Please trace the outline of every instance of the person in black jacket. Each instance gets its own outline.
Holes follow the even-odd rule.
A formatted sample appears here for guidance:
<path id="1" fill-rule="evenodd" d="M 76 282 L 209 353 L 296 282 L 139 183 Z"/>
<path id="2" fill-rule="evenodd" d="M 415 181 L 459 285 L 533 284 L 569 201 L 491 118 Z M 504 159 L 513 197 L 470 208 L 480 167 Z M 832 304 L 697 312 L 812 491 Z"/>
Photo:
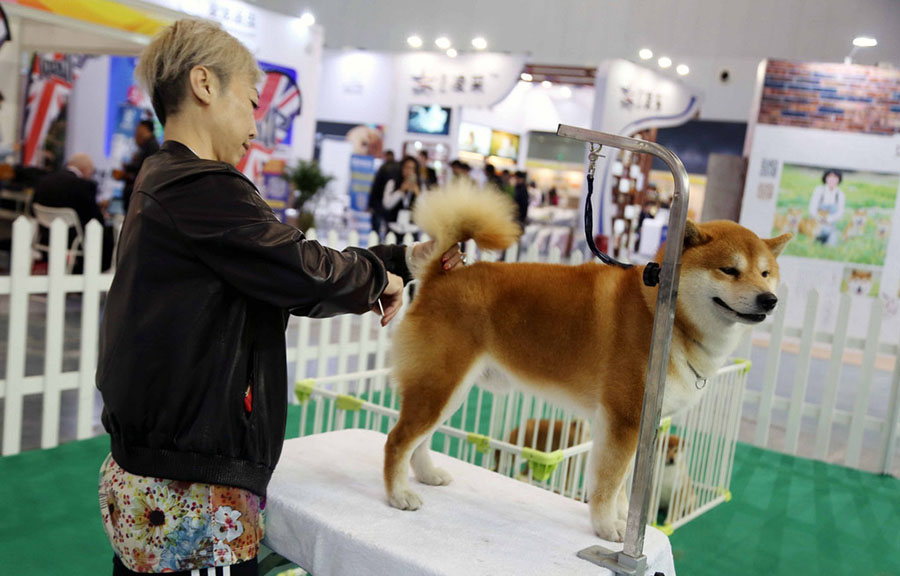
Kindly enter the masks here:
<path id="1" fill-rule="evenodd" d="M 138 147 L 130 162 L 126 163 L 120 171 L 116 171 L 115 176 L 124 181 L 124 187 L 122 195 L 123 209 L 127 212 L 133 190 L 134 183 L 145 160 L 160 149 L 154 133 L 154 125 L 152 120 L 142 120 L 137 126 L 134 139 Z"/>
<path id="2" fill-rule="evenodd" d="M 375 173 L 368 200 L 368 208 L 371 215 L 371 222 L 372 230 L 376 232 L 381 239 L 386 235 L 387 213 L 383 205 L 383 199 L 385 186 L 389 181 L 394 179 L 399 171 L 399 165 L 395 160 L 394 154 L 392 150 L 386 150 L 384 157 L 384 162 Z"/>
<path id="3" fill-rule="evenodd" d="M 192 571 L 227 565 L 232 576 L 257 575 L 256 556 L 264 528 L 262 520 L 267 486 L 283 447 L 287 407 L 285 331 L 289 314 L 321 317 L 383 309 L 382 326 L 400 310 L 403 281 L 409 278 L 407 258 L 424 258 L 434 246 L 378 246 L 368 250 L 351 248 L 338 252 L 306 239 L 300 230 L 279 221 L 251 182 L 234 168 L 256 135 L 254 113 L 259 97 L 255 88 L 260 72 L 249 50 L 213 22 L 183 19 L 164 29 L 143 52 L 136 73 L 151 95 L 155 111 L 166 131 L 160 151 L 144 161 L 121 234 L 117 271 L 109 291 L 102 322 L 96 382 L 104 401 L 102 421 L 110 435 L 111 452 L 101 468 L 99 492 L 103 524 L 115 552 L 113 575 L 171 572 L 188 574 Z M 453 246 L 443 255 L 448 268 L 461 263 L 459 251 Z"/>
<path id="4" fill-rule="evenodd" d="M 38 181 L 34 191 L 33 204 L 55 208 L 72 208 L 77 214 L 84 232 L 90 220 L 97 220 L 104 228 L 101 266 L 104 271 L 110 267 L 114 241 L 112 228 L 107 226 L 104 215 L 97 202 L 98 185 L 93 179 L 95 168 L 92 159 L 85 154 L 76 154 L 70 158 L 63 169 L 45 175 Z M 70 229 L 70 242 L 75 238 L 75 231 Z M 80 269 L 80 262 L 74 267 L 77 273 Z"/>
<path id="5" fill-rule="evenodd" d="M 431 189 L 437 187 L 438 183 L 437 173 L 433 167 L 429 166 L 429 155 L 427 150 L 423 149 L 418 152 L 419 175 L 419 179 L 423 184 L 426 189 Z"/>
<path id="6" fill-rule="evenodd" d="M 518 209 L 518 220 L 523 229 L 526 223 L 530 199 L 527 184 L 527 173 L 524 171 L 517 171 L 511 180 L 514 182 L 514 190 L 513 197 Z"/>

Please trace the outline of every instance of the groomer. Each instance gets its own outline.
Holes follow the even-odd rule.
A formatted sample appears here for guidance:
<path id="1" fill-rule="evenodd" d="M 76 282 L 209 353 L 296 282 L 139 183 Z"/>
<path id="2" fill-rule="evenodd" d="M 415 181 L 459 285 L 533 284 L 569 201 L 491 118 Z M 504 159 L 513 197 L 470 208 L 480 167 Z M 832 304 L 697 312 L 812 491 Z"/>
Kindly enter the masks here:
<path id="1" fill-rule="evenodd" d="M 400 309 L 403 279 L 409 277 L 406 258 L 424 258 L 433 247 L 426 243 L 410 248 L 391 246 L 336 251 L 307 240 L 299 230 L 279 222 L 252 183 L 234 168 L 256 135 L 254 116 L 260 72 L 250 52 L 215 24 L 183 19 L 162 31 L 142 54 L 137 74 L 152 97 L 154 109 L 166 132 L 160 152 L 147 159 L 136 181 L 119 246 L 117 272 L 109 292 L 102 325 L 97 384 L 104 399 L 103 423 L 111 437 L 111 453 L 100 469 L 100 505 L 104 526 L 114 550 L 113 574 L 183 573 L 216 567 L 215 574 L 256 575 L 267 484 L 280 455 L 285 430 L 287 386 L 284 332 L 289 314 L 321 317 L 383 309 L 382 325 L 386 325 Z M 455 247 L 444 255 L 446 269 L 459 265 L 461 257 Z"/>

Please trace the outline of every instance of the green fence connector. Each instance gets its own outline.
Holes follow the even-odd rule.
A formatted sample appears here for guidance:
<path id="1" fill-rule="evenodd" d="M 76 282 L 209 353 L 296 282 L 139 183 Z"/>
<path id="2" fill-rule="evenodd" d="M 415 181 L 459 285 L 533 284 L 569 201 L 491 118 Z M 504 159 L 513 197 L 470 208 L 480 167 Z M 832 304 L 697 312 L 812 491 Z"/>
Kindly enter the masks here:
<path id="1" fill-rule="evenodd" d="M 670 537 L 674 532 L 674 528 L 668 523 L 661 525 L 657 524 L 656 522 L 652 522 L 651 525 L 659 530 L 665 534 L 665 535 Z"/>
<path id="2" fill-rule="evenodd" d="M 490 450 L 490 437 L 481 434 L 469 433 L 467 437 L 467 442 L 474 445 L 474 448 L 479 452 L 486 455 Z"/>
<path id="3" fill-rule="evenodd" d="M 303 404 L 309 400 L 312 394 L 315 384 L 314 379 L 304 379 L 295 383 L 295 393 L 298 403 Z"/>
<path id="4" fill-rule="evenodd" d="M 345 394 L 338 394 L 336 401 L 336 407 L 341 410 L 350 411 L 359 411 L 365 405 L 363 400 L 354 396 Z"/>
<path id="5" fill-rule="evenodd" d="M 751 370 L 752 362 L 748 359 L 736 358 L 732 360 L 735 364 L 739 365 L 743 364 L 743 369 L 741 373 L 746 374 Z"/>
<path id="6" fill-rule="evenodd" d="M 549 453 L 540 451 L 526 447 L 522 449 L 522 456 L 528 463 L 534 479 L 540 482 L 543 482 L 550 478 L 556 467 L 563 459 L 563 450 L 557 450 Z"/>

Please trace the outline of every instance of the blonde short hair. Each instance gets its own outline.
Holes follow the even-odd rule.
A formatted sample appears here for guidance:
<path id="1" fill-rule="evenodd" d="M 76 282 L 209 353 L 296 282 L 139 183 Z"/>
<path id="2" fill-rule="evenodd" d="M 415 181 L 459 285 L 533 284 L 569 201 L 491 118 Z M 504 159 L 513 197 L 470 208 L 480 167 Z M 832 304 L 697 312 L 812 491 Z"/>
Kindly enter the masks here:
<path id="1" fill-rule="evenodd" d="M 216 76 L 223 87 L 227 87 L 233 75 L 247 74 L 255 83 L 261 79 L 262 74 L 254 57 L 245 46 L 215 23 L 202 20 L 182 19 L 163 29 L 143 51 L 135 73 L 139 81 L 151 96 L 153 107 L 161 123 L 165 125 L 167 118 L 177 113 L 186 95 L 191 69 L 199 65 L 209 68 Z"/>

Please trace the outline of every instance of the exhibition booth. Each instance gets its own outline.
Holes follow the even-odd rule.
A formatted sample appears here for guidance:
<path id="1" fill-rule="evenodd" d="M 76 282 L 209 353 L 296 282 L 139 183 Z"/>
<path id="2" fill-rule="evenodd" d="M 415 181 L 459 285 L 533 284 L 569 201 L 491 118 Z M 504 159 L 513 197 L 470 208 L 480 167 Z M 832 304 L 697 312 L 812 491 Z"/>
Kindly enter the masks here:
<path id="1" fill-rule="evenodd" d="M 900 71 L 869 66 L 768 60 L 760 65 L 755 108 L 748 129 L 746 153 L 749 161 L 739 222 L 765 237 L 790 232 L 795 236 L 781 260 L 782 280 L 800 305 L 793 307 L 786 322 L 793 325 L 813 324 L 816 331 L 834 332 L 839 326 L 851 338 L 895 339 L 900 329 L 900 208 L 896 199 L 900 190 Z M 818 301 L 818 311 L 804 318 L 804 305 L 812 297 Z M 837 171 L 836 186 L 826 183 L 829 171 Z M 850 297 L 849 309 L 842 312 L 842 294 Z M 880 330 L 869 321 L 879 317 Z"/>
<path id="2" fill-rule="evenodd" d="M 652 420 L 641 440 L 656 473 L 644 461 L 645 518 L 628 520 L 631 539 L 638 538 L 651 572 L 673 573 L 683 553 L 672 532 L 734 498 L 714 553 L 703 551 L 722 568 L 734 543 L 752 540 L 762 522 L 784 524 L 784 507 L 854 483 L 865 472 L 900 475 L 900 71 L 891 68 L 771 59 L 761 62 L 748 124 L 703 119 L 704 94 L 686 77 L 640 62 L 611 57 L 592 67 L 567 67 L 570 81 L 521 52 L 327 49 L 325 27 L 236 0 L 0 0 L 10 38 L 0 45 L 0 144 L 14 146 L 0 162 L 24 171 L 57 168 L 75 153 L 88 154 L 97 166 L 99 197 L 120 225 L 122 183 L 115 174 L 134 154 L 137 124 L 151 119 L 158 140 L 164 132 L 134 74 L 138 56 L 157 31 L 185 15 L 217 21 L 251 50 L 264 73 L 256 119 L 259 136 L 238 166 L 281 220 L 300 226 L 297 210 L 306 211 L 314 230 L 308 238 L 339 248 L 373 239 L 370 194 L 387 152 L 423 159 L 439 187 L 465 176 L 485 187 L 489 164 L 502 176 L 501 192 L 516 194 L 504 177 L 525 171 L 529 205 L 522 238 L 501 255 L 465 247 L 468 261 L 533 261 L 566 265 L 592 261 L 584 221 L 599 249 L 627 265 L 652 261 L 668 238 L 676 181 L 691 184 L 686 216 L 697 221 L 733 219 L 765 239 L 789 232 L 794 237 L 778 258 L 780 277 L 774 314 L 734 314 L 757 318 L 725 366 L 703 375 L 684 353 L 700 401 L 668 418 Z M 269 486 L 266 546 L 317 576 L 363 573 L 596 573 L 597 567 L 575 553 L 599 542 L 590 514 L 590 428 L 583 414 L 528 392 L 497 391 L 480 377 L 457 412 L 431 429 L 427 442 L 456 481 L 448 487 L 423 487 L 428 505 L 414 514 L 389 508 L 382 486 L 384 437 L 400 416 L 400 403 L 392 376 L 392 339 L 408 307 L 384 330 L 375 315 L 286 319 L 288 419 L 285 450 Z M 96 407 L 97 325 L 114 273 L 38 272 L 11 259 L 9 274 L 0 278 L 0 299 L 9 300 L 7 361 L 0 385 L 3 466 L 15 469 L 19 451 L 47 452 L 39 466 L 60 455 L 78 479 L 108 451 Z M 18 262 L 32 252 L 34 239 L 22 232 L 29 202 L 5 183 L 0 195 L 0 220 L 18 227 Z M 560 124 L 628 138 L 631 149 L 601 148 L 556 134 Z M 72 293 L 79 295 L 81 363 L 62 372 L 68 326 Z M 843 538 L 858 527 L 839 516 L 787 528 L 821 546 L 810 526 L 820 521 Z M 644 280 L 647 293 L 664 294 L 656 306 L 671 324 L 678 285 Z M 806 460 L 766 461 L 766 448 L 857 469 L 831 476 Z M 685 172 L 670 169 L 641 145 L 650 142 L 670 149 L 683 161 Z M 743 263 L 719 262 L 704 274 L 729 283 Z M 76 403 L 75 431 L 67 438 L 59 416 Z M 583 286 L 565 283 L 548 287 L 560 301 Z M 66 524 L 67 508 L 58 502 L 51 511 L 53 528 Z M 30 357 L 36 332 L 47 342 L 39 360 Z M 303 190 L 301 170 L 319 176 L 315 189 Z M 110 556 L 101 529 L 84 531 Z M 639 347 L 632 342 L 615 347 L 614 357 L 631 354 Z M 48 492 L 57 480 L 41 475 L 33 485 Z M 20 468 L 15 486 L 28 486 L 31 469 Z M 411 283 L 404 302 L 427 293 Z M 587 173 L 593 177 L 593 199 L 586 205 Z M 805 487 L 790 482 L 802 465 Z M 668 355 L 671 338 L 653 337 Z M 763 520 L 768 497 L 777 510 Z M 668 363 L 653 366 L 663 382 Z M 43 313 L 47 321 L 36 330 L 30 324 Z M 450 167 L 456 161 L 468 168 L 461 176 Z M 567 321 L 567 309 L 547 323 Z M 768 489 L 750 490 L 762 477 Z M 54 532 L 50 547 L 66 541 Z M 29 363 L 46 366 L 38 376 Z"/>
<path id="3" fill-rule="evenodd" d="M 139 120 L 154 118 L 150 102 L 133 77 L 138 55 L 158 30 L 179 18 L 196 17 L 215 20 L 252 50 L 265 74 L 257 118 L 259 137 L 239 168 L 253 180 L 276 211 L 282 214 L 292 199 L 281 175 L 283 166 L 311 156 L 319 69 L 324 34 L 321 27 L 241 2 L 160 0 L 135 2 L 39 1 L 12 0 L 3 4 L 8 16 L 12 40 L 0 53 L 4 72 L 0 87 L 6 98 L 0 125 L 4 142 L 19 142 L 22 165 L 57 168 L 65 158 L 77 153 L 87 153 L 95 163 L 103 199 L 116 200 L 123 184 L 113 178 L 113 172 L 127 162 L 135 151 L 134 132 Z M 162 127 L 156 121 L 156 138 L 161 141 Z"/>

